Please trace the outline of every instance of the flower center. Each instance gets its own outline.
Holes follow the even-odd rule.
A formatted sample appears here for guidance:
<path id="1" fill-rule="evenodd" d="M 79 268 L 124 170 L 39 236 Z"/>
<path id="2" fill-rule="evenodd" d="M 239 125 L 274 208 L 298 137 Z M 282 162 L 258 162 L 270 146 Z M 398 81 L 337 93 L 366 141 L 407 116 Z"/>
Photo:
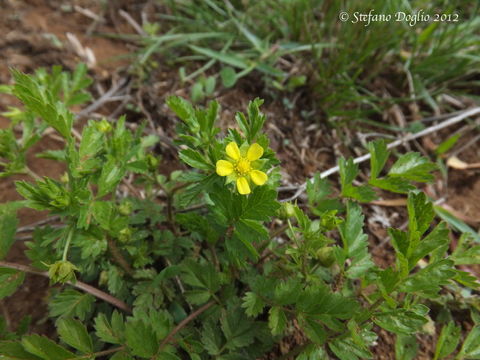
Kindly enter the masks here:
<path id="1" fill-rule="evenodd" d="M 236 172 L 240 175 L 244 176 L 248 174 L 251 170 L 250 162 L 249 160 L 245 158 L 241 158 L 237 163 L 235 167 Z"/>

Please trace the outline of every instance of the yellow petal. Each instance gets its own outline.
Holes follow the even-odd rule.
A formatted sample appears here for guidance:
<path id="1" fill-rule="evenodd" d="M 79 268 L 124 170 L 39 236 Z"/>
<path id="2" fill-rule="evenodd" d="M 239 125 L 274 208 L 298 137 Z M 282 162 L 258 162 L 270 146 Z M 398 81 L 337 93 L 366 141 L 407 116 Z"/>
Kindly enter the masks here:
<path id="1" fill-rule="evenodd" d="M 263 155 L 264 151 L 264 150 L 259 144 L 255 143 L 248 148 L 247 155 L 248 160 L 253 161 L 257 160 Z"/>
<path id="2" fill-rule="evenodd" d="M 250 187 L 248 183 L 248 181 L 245 177 L 242 177 L 238 178 L 236 183 L 237 185 L 238 192 L 243 195 L 249 194 L 251 192 Z"/>
<path id="3" fill-rule="evenodd" d="M 251 178 L 252 181 L 257 185 L 263 185 L 268 180 L 268 176 L 264 172 L 257 170 L 252 170 L 249 174 Z"/>
<path id="4" fill-rule="evenodd" d="M 233 173 L 234 167 L 233 169 L 233 165 L 231 162 L 224 160 L 218 160 L 216 164 L 216 173 L 221 176 L 227 176 Z"/>
<path id="5" fill-rule="evenodd" d="M 229 157 L 235 160 L 241 159 L 240 158 L 241 156 L 240 151 L 238 145 L 234 142 L 230 142 L 226 147 L 226 152 Z"/>

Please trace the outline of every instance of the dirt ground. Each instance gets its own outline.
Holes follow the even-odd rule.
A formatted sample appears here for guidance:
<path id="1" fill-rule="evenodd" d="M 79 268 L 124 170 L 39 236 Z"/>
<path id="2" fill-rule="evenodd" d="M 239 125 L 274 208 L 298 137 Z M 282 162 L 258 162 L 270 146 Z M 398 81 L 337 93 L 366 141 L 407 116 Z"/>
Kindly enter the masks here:
<path id="1" fill-rule="evenodd" d="M 97 97 L 113 83 L 122 77 L 128 77 L 128 56 L 135 49 L 132 43 L 95 34 L 127 34 L 136 31 L 117 12 L 122 8 L 133 10 L 138 6 L 135 1 L 119 1 L 103 15 L 104 22 L 98 22 L 94 15 L 104 12 L 95 1 L 84 0 L 72 1 L 34 0 L 24 1 L 6 0 L 2 5 L 0 19 L 0 84 L 11 83 L 9 68 L 15 68 L 29 73 L 40 67 L 48 67 L 59 64 L 70 70 L 79 62 L 88 60 L 88 52 L 93 53 L 95 60 L 90 67 L 90 75 L 96 80 L 91 92 Z M 286 109 L 280 100 L 273 100 L 255 86 L 255 82 L 246 77 L 235 90 L 220 90 L 216 97 L 222 106 L 221 121 L 223 127 L 233 124 L 233 116 L 236 111 L 245 109 L 248 101 L 258 96 L 266 99 L 263 110 L 267 116 L 267 125 L 272 147 L 280 156 L 286 184 L 300 183 L 315 172 L 325 170 L 334 165 L 339 154 L 346 156 L 357 156 L 354 150 L 339 145 L 335 130 L 321 122 L 306 121 L 298 115 L 303 104 L 300 96 L 293 109 Z M 175 120 L 164 104 L 164 99 L 171 94 L 189 96 L 179 82 L 177 70 L 160 66 L 151 76 L 143 87 L 135 90 L 136 98 L 132 99 L 141 108 L 140 112 L 132 112 L 118 103 L 106 105 L 96 111 L 108 116 L 114 111 L 127 113 L 127 118 L 132 121 L 148 118 L 153 128 L 161 135 L 172 136 Z M 478 169 L 462 170 L 449 169 L 447 182 L 441 175 L 436 182 L 425 189 L 434 199 L 445 198 L 443 205 L 453 210 L 472 226 L 479 227 L 480 209 L 480 178 Z M 32 317 L 32 332 L 53 335 L 53 325 L 48 321 L 46 301 L 49 293 L 48 280 L 34 276 L 27 276 L 25 283 L 14 295 L 0 303 L 3 314 L 8 316 L 11 328 L 15 328 L 21 319 L 29 313 Z M 392 249 L 384 242 L 386 225 L 399 227 L 405 222 L 406 208 L 386 202 L 375 205 L 367 205 L 365 209 L 369 215 L 368 228 L 375 261 L 381 266 L 385 266 L 393 261 Z M 39 174 L 59 178 L 64 170 L 62 165 L 50 160 L 36 158 L 34 154 L 41 150 L 60 148 L 62 144 L 53 138 L 46 137 L 35 146 L 28 159 L 33 170 Z M 378 345 L 372 349 L 376 359 L 394 359 L 394 338 L 383 331 L 378 331 L 379 336 Z M 22 176 L 0 180 L 0 203 L 20 199 L 12 181 L 24 178 Z M 472 163 L 480 161 L 480 145 L 476 142 L 457 155 L 463 162 Z M 419 338 L 421 346 L 418 359 L 431 359 L 435 339 L 427 335 L 423 335 Z M 168 172 L 177 166 L 175 151 L 167 146 L 158 149 L 167 165 L 164 171 Z M 29 210 L 23 210 L 19 213 L 21 226 L 31 224 L 47 215 Z M 25 246 L 18 240 L 6 260 L 22 263 L 28 262 L 23 253 Z M 427 151 L 432 151 L 431 144 L 439 144 L 449 136 L 448 132 L 433 135 L 418 145 Z M 18 105 L 12 97 L 0 93 L 0 112 L 6 111 L 8 107 Z M 285 353 L 297 342 L 302 342 L 302 336 L 292 339 L 287 339 L 279 351 Z M 8 127 L 8 120 L 0 116 L 0 127 Z M 477 134 L 467 135 L 462 138 L 465 144 Z M 75 37 L 82 46 L 75 45 Z M 396 199 L 390 194 L 385 199 Z M 267 358 L 276 358 L 274 353 Z"/>

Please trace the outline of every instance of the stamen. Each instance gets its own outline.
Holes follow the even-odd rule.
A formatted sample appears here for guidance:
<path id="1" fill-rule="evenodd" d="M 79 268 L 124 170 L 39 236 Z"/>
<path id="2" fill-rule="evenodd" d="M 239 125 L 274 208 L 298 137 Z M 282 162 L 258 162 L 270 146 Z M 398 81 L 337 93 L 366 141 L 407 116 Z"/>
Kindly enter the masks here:
<path id="1" fill-rule="evenodd" d="M 251 170 L 250 161 L 246 158 L 240 158 L 235 167 L 236 172 L 240 175 L 243 176 L 247 175 Z"/>

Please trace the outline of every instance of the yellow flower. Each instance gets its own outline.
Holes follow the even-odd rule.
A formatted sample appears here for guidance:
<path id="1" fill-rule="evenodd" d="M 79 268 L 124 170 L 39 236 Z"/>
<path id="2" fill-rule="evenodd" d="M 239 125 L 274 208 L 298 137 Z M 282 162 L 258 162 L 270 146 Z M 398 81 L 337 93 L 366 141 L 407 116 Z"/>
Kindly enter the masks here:
<path id="1" fill-rule="evenodd" d="M 258 161 L 264 153 L 263 149 L 259 144 L 255 143 L 248 147 L 244 146 L 240 149 L 235 142 L 230 142 L 226 147 L 227 160 L 219 160 L 216 164 L 216 171 L 218 175 L 227 177 L 227 182 L 235 181 L 239 193 L 243 195 L 249 194 L 251 191 L 249 183 L 251 181 L 258 186 L 265 184 L 268 178 L 267 174 L 257 169 L 261 166 L 261 161 Z"/>

